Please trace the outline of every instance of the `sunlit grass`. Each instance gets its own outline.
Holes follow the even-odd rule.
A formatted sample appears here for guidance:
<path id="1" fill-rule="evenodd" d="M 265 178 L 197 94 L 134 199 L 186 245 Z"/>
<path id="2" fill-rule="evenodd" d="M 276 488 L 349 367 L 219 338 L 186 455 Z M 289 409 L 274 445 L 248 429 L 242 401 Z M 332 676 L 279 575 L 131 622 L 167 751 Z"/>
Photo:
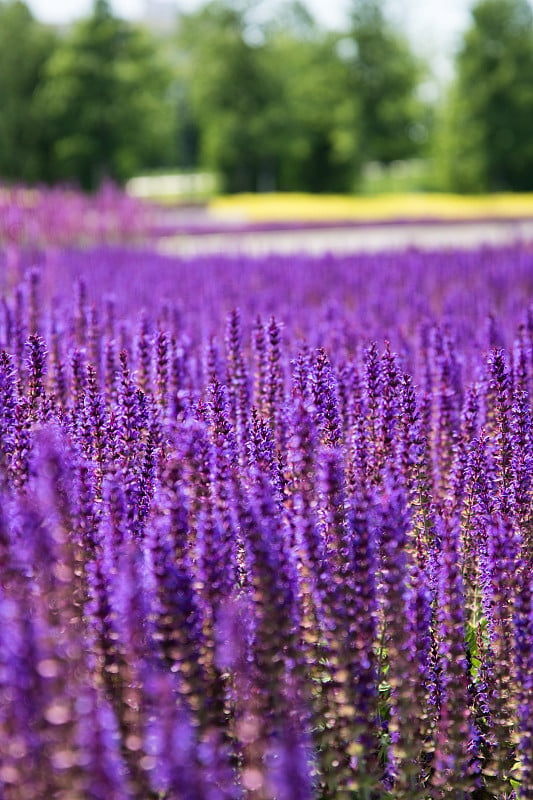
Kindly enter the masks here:
<path id="1" fill-rule="evenodd" d="M 467 196 L 447 194 L 394 194 L 371 197 L 357 197 L 334 195 L 313 195 L 301 193 L 270 193 L 266 194 L 241 194 L 214 198 L 209 205 L 211 211 L 218 216 L 259 222 L 283 220 L 312 221 L 344 220 L 365 221 L 404 219 L 464 219 L 533 217 L 533 194 L 497 194 L 477 196 Z"/>

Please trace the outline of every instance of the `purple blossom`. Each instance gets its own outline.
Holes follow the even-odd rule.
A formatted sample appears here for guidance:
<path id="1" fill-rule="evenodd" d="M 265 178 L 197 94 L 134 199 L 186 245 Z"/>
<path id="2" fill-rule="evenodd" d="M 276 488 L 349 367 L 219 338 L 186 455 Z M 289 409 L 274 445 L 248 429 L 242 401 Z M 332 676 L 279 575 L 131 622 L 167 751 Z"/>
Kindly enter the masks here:
<path id="1" fill-rule="evenodd" d="M 72 214 L 58 225 L 67 196 L 45 193 L 54 222 L 39 199 L 34 219 L 44 251 L 24 246 L 30 228 L 19 196 L 6 189 L 0 203 L 15 207 L 15 240 L 0 255 L 0 758 L 0 794 L 10 800 L 74 797 L 104 800 L 408 800 L 532 798 L 531 606 L 533 447 L 531 410 L 533 255 L 526 245 L 464 251 L 250 258 L 219 255 L 180 260 L 140 248 L 90 246 L 80 219 L 95 213 L 106 239 L 132 236 L 135 211 L 118 193 L 84 200 L 71 192 Z M 486 321 L 493 306 L 500 310 L 487 339 Z M 84 237 L 85 249 L 61 247 Z"/>

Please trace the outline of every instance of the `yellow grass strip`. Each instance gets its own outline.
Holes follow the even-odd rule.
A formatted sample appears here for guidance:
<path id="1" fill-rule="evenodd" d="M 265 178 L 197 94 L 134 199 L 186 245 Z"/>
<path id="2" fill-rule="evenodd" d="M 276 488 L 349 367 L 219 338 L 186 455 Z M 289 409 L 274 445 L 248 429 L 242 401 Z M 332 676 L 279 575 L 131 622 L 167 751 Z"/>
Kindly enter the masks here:
<path id="1" fill-rule="evenodd" d="M 245 194 L 216 197 L 209 203 L 210 210 L 218 217 L 253 222 L 261 222 L 289 220 L 296 221 L 313 221 L 344 220 L 365 221 L 430 218 L 435 219 L 461 219 L 533 217 L 533 194 L 498 194 L 475 196 L 444 194 L 417 194 L 362 197 L 335 195 L 315 195 L 292 193 L 271 193 L 267 194 Z"/>

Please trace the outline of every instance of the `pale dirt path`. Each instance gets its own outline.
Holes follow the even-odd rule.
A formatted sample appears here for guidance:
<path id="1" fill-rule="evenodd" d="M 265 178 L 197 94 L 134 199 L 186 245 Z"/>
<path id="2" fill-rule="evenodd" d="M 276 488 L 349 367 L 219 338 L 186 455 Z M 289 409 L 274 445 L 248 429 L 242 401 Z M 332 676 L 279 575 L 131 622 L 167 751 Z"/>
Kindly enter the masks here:
<path id="1" fill-rule="evenodd" d="M 353 252 L 366 252 L 413 247 L 425 249 L 444 248 L 471 248 L 481 244 L 502 245 L 518 241 L 533 241 L 533 220 L 456 223 L 409 223 L 377 225 L 362 227 L 250 232 L 239 232 L 196 235 L 192 234 L 169 237 L 160 240 L 159 251 L 166 253 L 186 256 L 198 254 L 223 253 L 265 254 L 269 252 L 284 253 L 306 252 L 318 254 L 328 252 L 348 253 Z"/>

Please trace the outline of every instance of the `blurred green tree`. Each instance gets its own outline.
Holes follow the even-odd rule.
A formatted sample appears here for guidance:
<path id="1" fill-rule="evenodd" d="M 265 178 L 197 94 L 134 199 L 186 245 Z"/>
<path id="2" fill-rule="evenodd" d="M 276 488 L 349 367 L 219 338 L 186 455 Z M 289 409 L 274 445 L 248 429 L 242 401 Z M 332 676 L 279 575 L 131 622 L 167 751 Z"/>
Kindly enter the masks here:
<path id="1" fill-rule="evenodd" d="M 527 0 L 482 0 L 472 7 L 472 22 L 457 57 L 455 82 L 451 88 L 438 141 L 442 183 L 446 188 L 463 192 L 481 192 L 499 190 L 533 190 L 533 13 Z"/>
<path id="2" fill-rule="evenodd" d="M 265 145 L 270 139 L 269 120 L 264 111 L 272 101 L 269 88 L 264 80 L 258 55 L 258 46 L 250 40 L 247 19 L 248 5 L 226 0 L 213 0 L 194 12 L 181 15 L 177 37 L 179 80 L 182 86 L 182 111 L 190 128 L 193 119 L 198 129 L 199 145 L 199 158 L 204 166 L 219 173 L 225 191 L 255 190 L 267 172 L 271 147 Z"/>
<path id="3" fill-rule="evenodd" d="M 320 29 L 301 2 L 290 2 L 277 9 L 274 20 L 261 18 L 255 3 L 237 0 L 213 0 L 196 12 L 182 16 L 177 37 L 180 82 L 189 89 L 181 94 L 188 99 L 187 120 L 195 119 L 199 137 L 199 156 L 203 165 L 218 172 L 225 191 L 249 191 L 274 189 L 326 191 L 351 189 L 357 156 L 356 103 L 350 84 L 350 68 L 337 51 L 338 37 Z"/>
<path id="4" fill-rule="evenodd" d="M 360 136 L 361 156 L 364 161 L 376 161 L 387 164 L 395 160 L 407 159 L 419 155 L 426 141 L 428 112 L 426 104 L 420 98 L 419 87 L 424 75 L 423 65 L 414 55 L 407 40 L 386 18 L 381 0 L 352 0 L 351 13 L 351 40 L 353 44 L 354 87 L 360 107 Z"/>
<path id="5" fill-rule="evenodd" d="M 140 169 L 168 164 L 174 155 L 175 112 L 168 98 L 171 75 L 168 65 L 159 57 L 156 44 L 148 32 L 114 16 L 107 0 L 96 0 L 92 15 L 76 24 L 66 36 L 47 63 L 44 85 L 38 99 L 47 115 L 49 134 L 53 140 L 52 167 L 55 179 L 76 180 L 86 189 L 93 189 L 106 177 L 122 182 Z"/>
<path id="6" fill-rule="evenodd" d="M 56 39 L 53 33 L 34 19 L 27 6 L 19 0 L 0 2 L 0 176 L 6 179 L 20 179 L 30 182 L 46 178 L 50 143 L 47 139 L 41 108 L 36 98 L 45 65 L 56 45 Z"/>
<path id="7" fill-rule="evenodd" d="M 353 90 L 353 79 L 350 62 L 339 43 L 343 39 L 339 35 L 322 29 L 299 0 L 294 0 L 283 5 L 264 30 L 265 38 L 262 56 L 266 79 L 273 90 L 274 101 L 268 111 L 271 119 L 270 128 L 276 130 L 275 149 L 276 188 L 283 190 L 304 190 L 316 192 L 336 192 L 351 191 L 360 165 L 359 138 L 358 134 L 359 114 L 358 98 Z"/>

